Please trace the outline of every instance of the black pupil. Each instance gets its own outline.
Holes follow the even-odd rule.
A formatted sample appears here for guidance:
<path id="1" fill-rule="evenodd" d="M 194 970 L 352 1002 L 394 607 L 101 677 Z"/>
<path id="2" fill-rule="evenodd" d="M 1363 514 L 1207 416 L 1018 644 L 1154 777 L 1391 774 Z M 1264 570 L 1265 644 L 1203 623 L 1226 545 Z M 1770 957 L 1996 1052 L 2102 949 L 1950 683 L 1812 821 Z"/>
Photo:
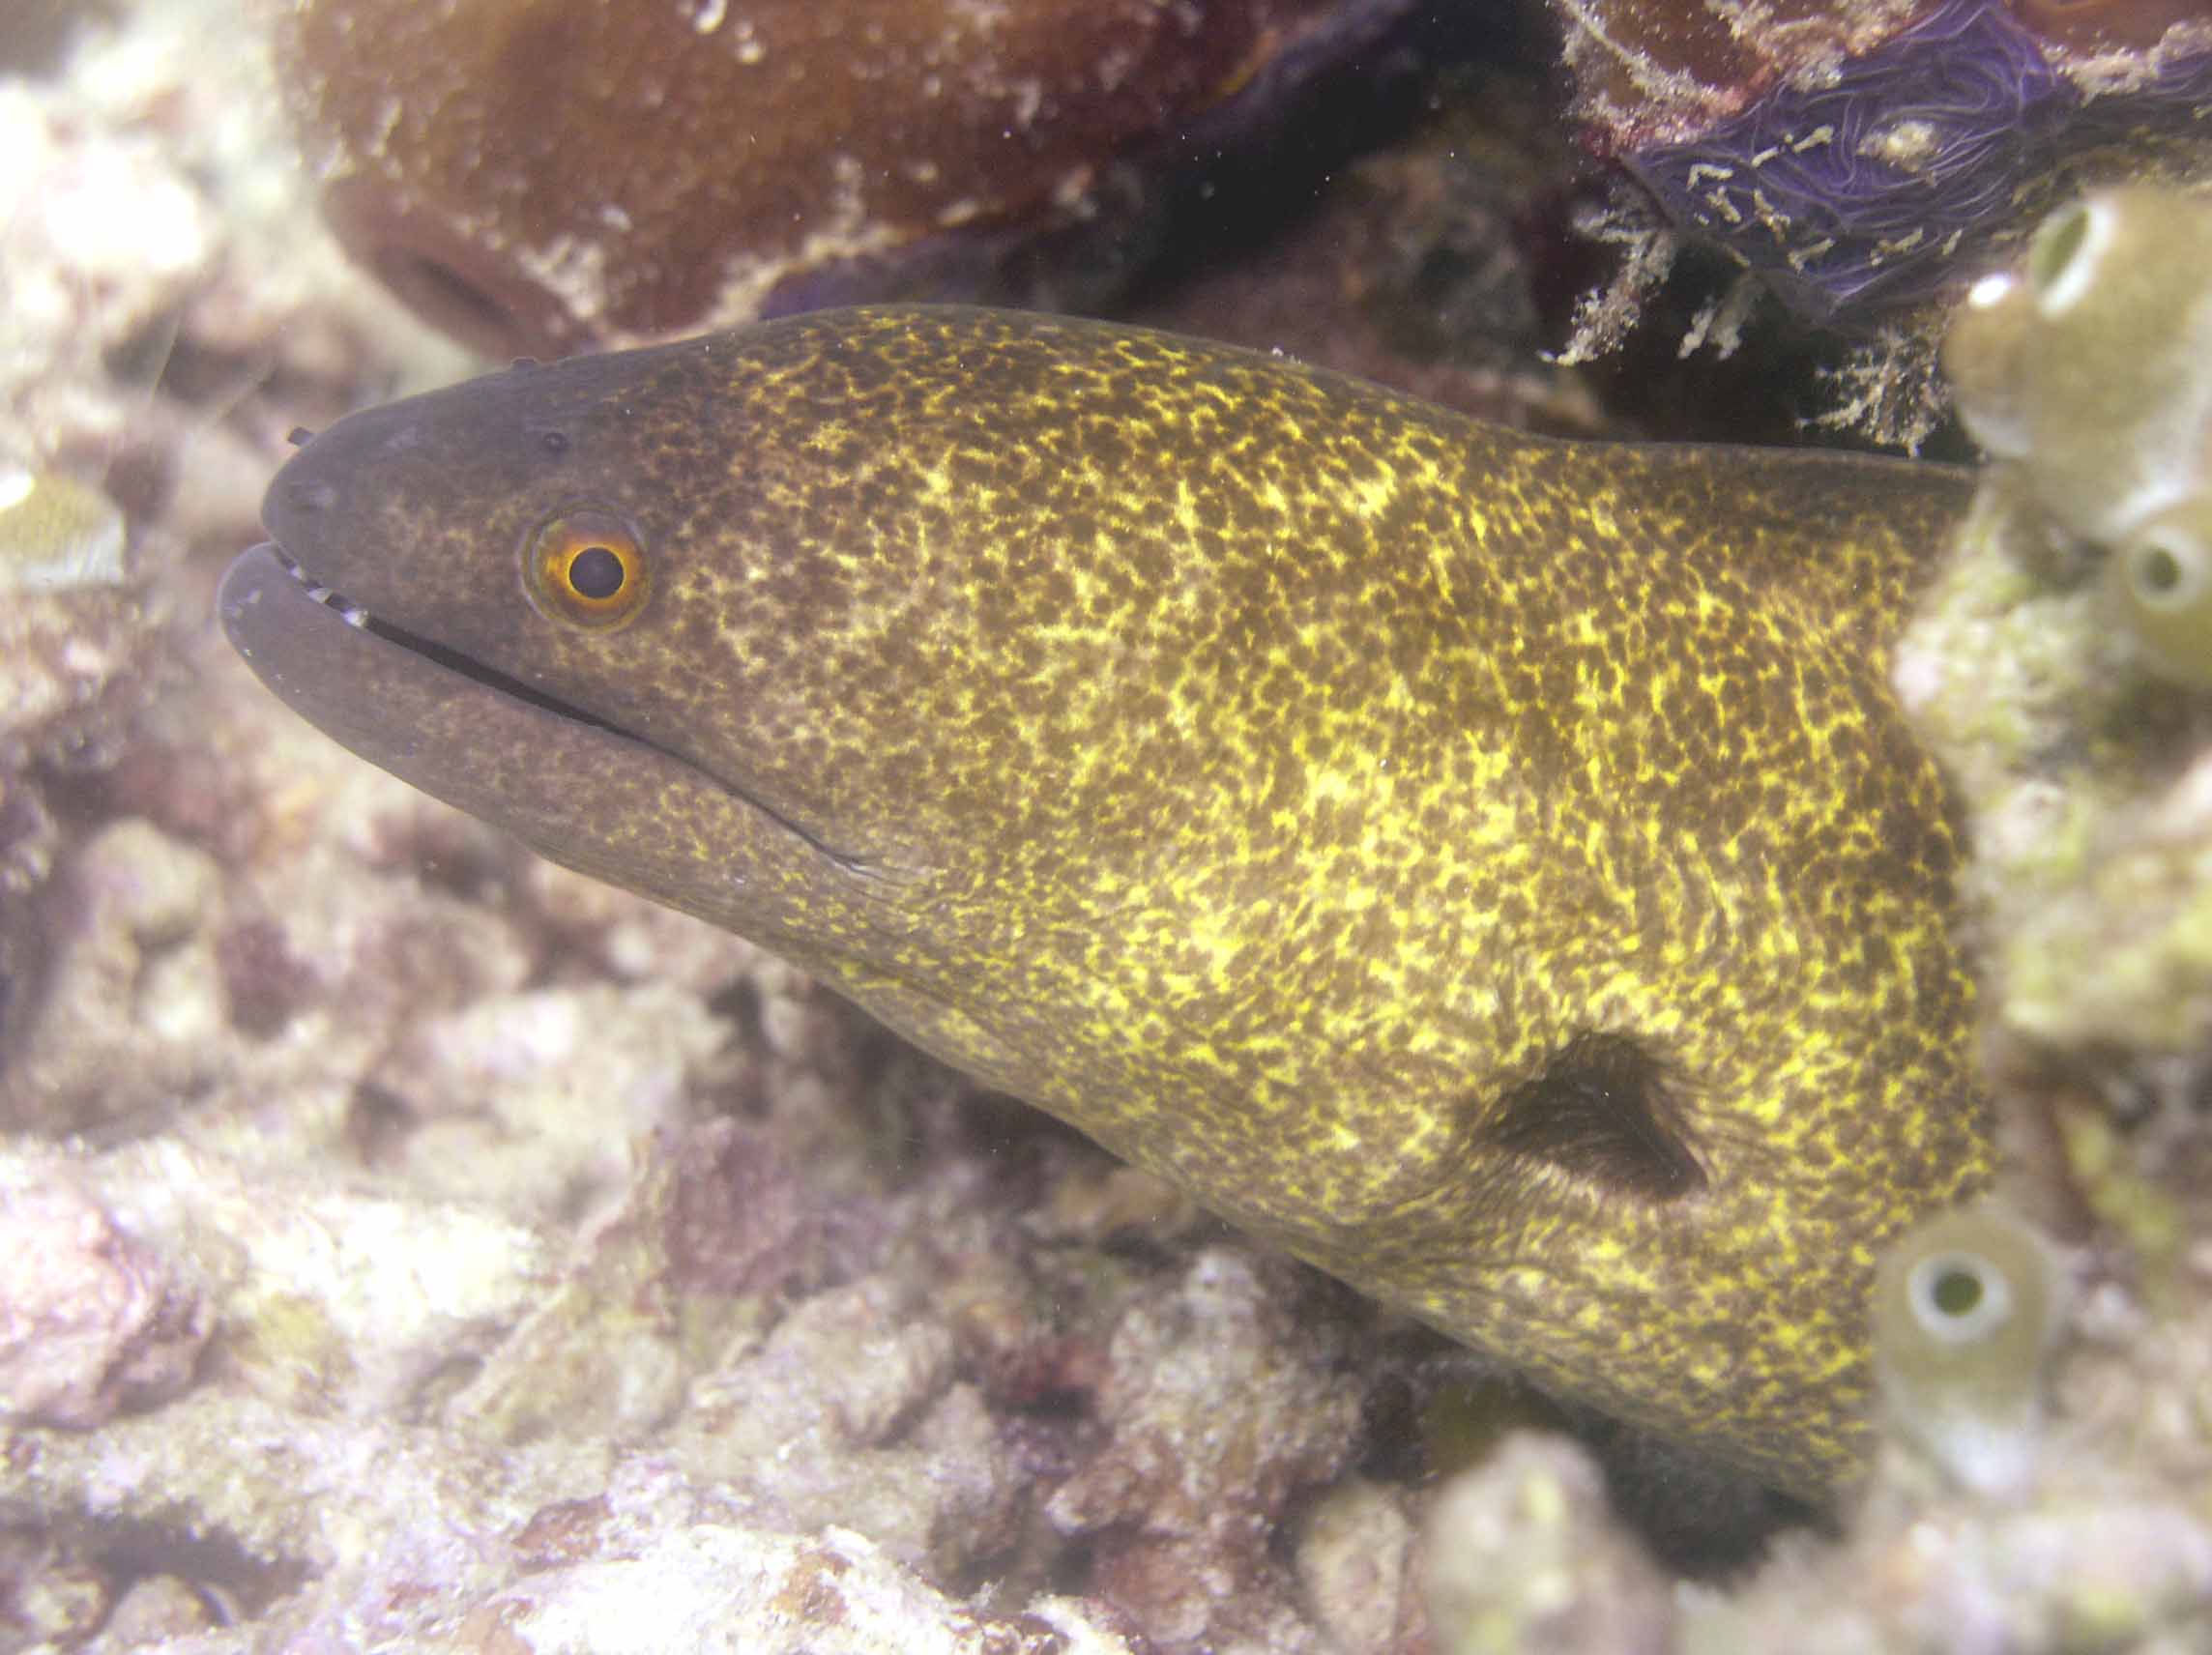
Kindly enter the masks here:
<path id="1" fill-rule="evenodd" d="M 1983 1285 L 1977 1274 L 1967 1268 L 1954 1267 L 1942 1271 L 1934 1284 L 1932 1295 L 1936 1308 L 1946 1316 L 1956 1318 L 1967 1315 L 1977 1306 L 1983 1296 Z"/>
<path id="2" fill-rule="evenodd" d="M 581 595 L 592 600 L 603 600 L 617 595 L 624 582 L 624 568 L 620 556 L 605 546 L 594 545 L 579 552 L 570 563 L 568 576 L 571 586 Z"/>

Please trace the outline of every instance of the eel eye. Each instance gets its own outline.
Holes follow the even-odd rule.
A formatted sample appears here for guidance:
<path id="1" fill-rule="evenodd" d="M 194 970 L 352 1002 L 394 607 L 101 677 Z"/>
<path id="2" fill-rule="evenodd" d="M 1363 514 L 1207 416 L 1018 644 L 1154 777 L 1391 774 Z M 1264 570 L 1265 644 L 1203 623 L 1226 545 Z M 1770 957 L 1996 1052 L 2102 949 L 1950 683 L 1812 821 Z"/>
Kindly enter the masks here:
<path id="1" fill-rule="evenodd" d="M 560 512 L 535 530 L 524 544 L 523 568 L 524 588 L 535 607 L 549 619 L 593 630 L 613 630 L 630 622 L 644 606 L 651 585 L 640 536 L 625 516 L 600 508 L 576 508 Z"/>

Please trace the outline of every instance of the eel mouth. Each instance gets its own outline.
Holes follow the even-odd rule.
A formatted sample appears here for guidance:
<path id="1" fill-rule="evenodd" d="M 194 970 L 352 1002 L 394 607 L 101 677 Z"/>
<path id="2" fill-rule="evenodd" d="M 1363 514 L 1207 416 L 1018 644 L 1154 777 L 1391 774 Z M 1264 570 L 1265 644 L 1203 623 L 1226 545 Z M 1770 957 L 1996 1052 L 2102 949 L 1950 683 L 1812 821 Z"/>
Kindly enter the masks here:
<path id="1" fill-rule="evenodd" d="M 380 696 L 394 695 L 417 707 L 449 694 L 457 680 L 491 696 L 472 716 L 476 726 L 548 715 L 584 732 L 606 763 L 637 761 L 682 776 L 686 787 L 713 792 L 766 821 L 849 874 L 875 880 L 894 876 L 890 863 L 836 845 L 741 783 L 713 772 L 694 758 L 480 662 L 443 644 L 379 618 L 318 578 L 273 537 L 250 546 L 235 560 L 218 592 L 218 612 L 227 636 L 271 689 L 305 716 L 364 757 L 479 815 L 485 809 L 461 801 L 474 786 L 466 757 L 448 757 L 443 784 L 423 773 L 432 761 L 377 708 Z M 309 635 L 299 625 L 319 612 L 372 644 Z M 353 668 L 334 672 L 329 657 L 343 642 L 352 644 Z"/>
<path id="2" fill-rule="evenodd" d="M 485 666 L 459 652 L 380 619 L 331 587 L 317 580 L 281 543 L 271 538 L 247 550 L 269 553 L 299 586 L 306 596 L 351 626 L 389 644 L 402 648 L 437 666 L 470 680 L 503 695 L 572 722 L 633 741 L 640 738 L 545 691 Z"/>

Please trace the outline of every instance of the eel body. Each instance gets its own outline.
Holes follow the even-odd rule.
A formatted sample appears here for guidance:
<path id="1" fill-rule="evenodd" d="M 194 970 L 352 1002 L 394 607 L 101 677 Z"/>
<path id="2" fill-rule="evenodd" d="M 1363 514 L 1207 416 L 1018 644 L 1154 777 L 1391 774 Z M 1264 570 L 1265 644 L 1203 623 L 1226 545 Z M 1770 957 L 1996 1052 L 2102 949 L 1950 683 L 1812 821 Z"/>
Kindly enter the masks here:
<path id="1" fill-rule="evenodd" d="M 218 597 L 226 631 L 272 690 L 355 751 L 568 864 L 730 927 L 791 958 L 952 1064 L 1062 1117 L 1239 1224 L 1573 1398 L 1802 1495 L 1831 1490 L 1865 1455 L 1869 1292 L 1883 1241 L 1986 1179 L 1989 1127 L 1970 1066 L 1971 984 L 1955 932 L 1949 801 L 1884 682 L 1891 637 L 1969 491 L 1949 469 L 1800 452 L 1556 443 L 1489 427 L 1361 383 L 1209 343 L 1065 320 L 953 308 L 826 312 L 659 348 L 511 370 L 350 417 L 305 444 L 269 491 L 266 545 L 239 558 Z"/>

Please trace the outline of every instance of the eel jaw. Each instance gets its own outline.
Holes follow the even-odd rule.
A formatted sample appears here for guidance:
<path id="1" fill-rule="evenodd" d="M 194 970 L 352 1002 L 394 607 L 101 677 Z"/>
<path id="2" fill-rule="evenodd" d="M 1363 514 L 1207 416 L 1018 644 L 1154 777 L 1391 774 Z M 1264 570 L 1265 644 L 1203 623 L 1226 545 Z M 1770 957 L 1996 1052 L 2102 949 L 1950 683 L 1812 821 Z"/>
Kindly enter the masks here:
<path id="1" fill-rule="evenodd" d="M 644 762 L 687 772 L 693 787 L 719 786 L 701 772 L 597 719 L 381 621 L 317 580 L 276 542 L 267 540 L 239 554 L 218 590 L 217 614 L 228 640 L 278 699 L 353 751 L 424 790 L 497 822 L 509 822 L 512 811 L 500 797 L 516 789 L 520 769 L 583 743 L 599 750 L 600 761 L 633 768 Z M 474 769 L 502 758 L 515 773 L 507 777 L 472 774 Z"/>
<path id="2" fill-rule="evenodd" d="M 248 550 L 270 552 L 291 575 L 306 589 L 306 595 L 313 600 L 335 610 L 350 624 L 360 627 L 365 626 L 369 619 L 366 612 L 328 587 L 315 582 L 279 542 L 271 540 L 260 542 Z"/>
<path id="3" fill-rule="evenodd" d="M 832 892 L 880 913 L 882 898 L 917 876 L 825 843 L 745 791 L 659 745 L 373 617 L 318 582 L 273 541 L 250 546 L 234 560 L 218 587 L 216 611 L 225 635 L 267 687 L 296 712 L 359 756 L 444 801 L 510 832 L 555 861 L 650 895 L 733 930 L 801 952 L 806 904 Z M 700 846 L 715 847 L 713 862 L 702 864 Z M 610 843 L 610 824 L 622 827 L 619 848 Z"/>
<path id="4" fill-rule="evenodd" d="M 278 541 L 272 539 L 248 548 L 248 553 L 269 552 L 304 592 L 306 596 L 352 626 L 502 693 L 579 724 L 590 726 L 627 740 L 639 740 L 607 721 L 527 683 L 487 667 L 451 649 L 381 620 L 315 577 Z"/>

